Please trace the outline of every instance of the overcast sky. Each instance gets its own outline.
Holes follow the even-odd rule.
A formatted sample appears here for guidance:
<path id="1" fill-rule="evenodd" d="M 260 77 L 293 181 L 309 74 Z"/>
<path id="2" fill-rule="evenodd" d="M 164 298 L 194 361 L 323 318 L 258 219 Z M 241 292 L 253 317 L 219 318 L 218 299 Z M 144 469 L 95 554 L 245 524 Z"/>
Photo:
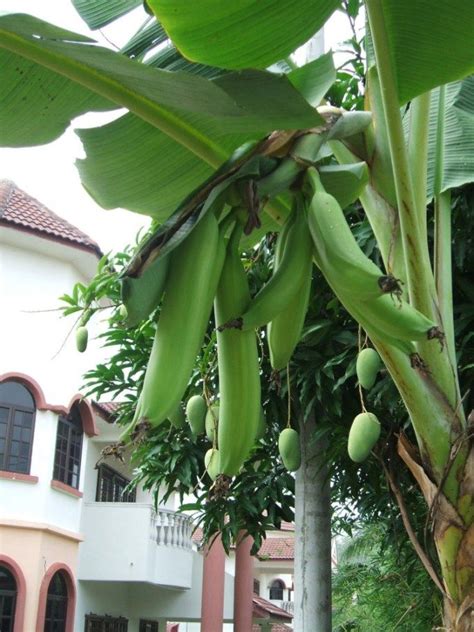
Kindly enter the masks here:
<path id="1" fill-rule="evenodd" d="M 12 180 L 21 188 L 38 199 L 52 210 L 85 232 L 98 242 L 104 252 L 119 249 L 132 240 L 140 227 L 148 223 L 147 218 L 121 209 L 105 211 L 92 200 L 83 188 L 74 165 L 75 158 L 84 156 L 81 144 L 71 128 L 61 138 L 50 144 L 33 148 L 7 149 L 0 148 L 0 178 Z M 69 0 L 0 0 L 0 12 L 22 12 L 31 14 L 74 31 L 87 34 L 107 45 L 99 33 L 90 33 Z M 143 19 L 143 13 L 139 10 L 129 14 L 125 28 L 112 25 L 105 30 L 107 38 L 118 45 L 123 44 L 134 30 L 139 27 Z M 325 32 L 326 50 L 334 46 L 337 42 L 350 37 L 347 21 L 340 13 L 335 13 Z M 108 116 L 89 115 L 81 118 L 78 127 L 96 126 Z"/>

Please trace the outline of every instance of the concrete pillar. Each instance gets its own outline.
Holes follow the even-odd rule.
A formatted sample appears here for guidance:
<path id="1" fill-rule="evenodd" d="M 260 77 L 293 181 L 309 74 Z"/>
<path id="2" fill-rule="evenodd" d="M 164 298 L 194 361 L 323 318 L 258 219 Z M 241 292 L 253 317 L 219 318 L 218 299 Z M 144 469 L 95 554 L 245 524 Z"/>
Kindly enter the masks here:
<path id="1" fill-rule="evenodd" d="M 220 535 L 211 541 L 211 546 L 206 545 L 204 552 L 202 590 L 201 615 L 201 630 L 207 632 L 222 632 L 223 628 L 224 598 L 225 564 L 225 553 Z"/>
<path id="2" fill-rule="evenodd" d="M 234 600 L 234 632 L 250 632 L 252 628 L 253 596 L 253 574 L 254 558 L 250 555 L 250 551 L 253 544 L 253 540 L 250 536 L 245 537 L 245 531 L 240 531 L 236 548 L 235 567 Z"/>

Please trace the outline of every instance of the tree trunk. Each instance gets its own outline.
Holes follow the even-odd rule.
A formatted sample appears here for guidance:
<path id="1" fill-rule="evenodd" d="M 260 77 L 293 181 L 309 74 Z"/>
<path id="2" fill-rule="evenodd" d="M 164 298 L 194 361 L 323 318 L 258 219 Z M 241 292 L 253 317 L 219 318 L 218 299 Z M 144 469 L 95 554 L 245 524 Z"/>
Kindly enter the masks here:
<path id="1" fill-rule="evenodd" d="M 314 434 L 316 427 L 314 414 L 311 414 L 305 423 L 300 419 L 300 434 L 302 458 L 302 464 L 296 475 L 295 508 L 295 567 L 294 571 L 295 587 L 294 619 L 293 624 L 295 632 L 331 632 L 332 627 L 331 606 L 331 509 L 328 470 L 324 460 L 325 442 L 315 441 Z"/>

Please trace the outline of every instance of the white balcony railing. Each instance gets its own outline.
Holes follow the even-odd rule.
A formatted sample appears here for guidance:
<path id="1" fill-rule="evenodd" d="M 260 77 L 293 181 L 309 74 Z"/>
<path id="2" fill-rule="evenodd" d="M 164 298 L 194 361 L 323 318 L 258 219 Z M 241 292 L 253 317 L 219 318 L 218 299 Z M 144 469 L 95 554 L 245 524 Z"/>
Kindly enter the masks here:
<path id="1" fill-rule="evenodd" d="M 280 607 L 287 612 L 291 614 L 294 614 L 294 602 L 292 601 L 282 601 Z"/>
<path id="2" fill-rule="evenodd" d="M 192 530 L 193 526 L 191 520 L 188 516 L 168 510 L 160 509 L 156 514 L 152 515 L 152 530 L 153 538 L 156 538 L 156 543 L 161 546 L 167 546 L 188 549 L 192 549 Z"/>
<path id="3" fill-rule="evenodd" d="M 164 509 L 159 509 L 156 513 L 151 505 L 138 503 L 84 502 L 83 506 L 82 521 L 82 531 L 84 538 L 79 551 L 79 569 L 78 576 L 79 580 L 145 582 L 168 587 L 190 588 L 194 553 L 192 549 L 192 523 L 188 516 Z"/>

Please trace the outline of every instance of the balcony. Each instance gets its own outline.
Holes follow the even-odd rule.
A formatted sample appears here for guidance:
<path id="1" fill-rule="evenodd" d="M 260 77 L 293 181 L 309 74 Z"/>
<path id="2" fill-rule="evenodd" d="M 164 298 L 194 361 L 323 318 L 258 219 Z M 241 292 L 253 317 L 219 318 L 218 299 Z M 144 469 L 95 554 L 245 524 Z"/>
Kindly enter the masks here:
<path id="1" fill-rule="evenodd" d="M 192 571 L 193 556 L 191 534 L 193 524 L 188 516 L 168 510 L 160 509 L 156 513 L 151 505 L 138 503 L 85 502 L 83 508 L 81 531 L 85 540 L 80 544 L 78 579 L 87 581 L 126 582 L 143 582 L 171 588 L 190 588 Z"/>

